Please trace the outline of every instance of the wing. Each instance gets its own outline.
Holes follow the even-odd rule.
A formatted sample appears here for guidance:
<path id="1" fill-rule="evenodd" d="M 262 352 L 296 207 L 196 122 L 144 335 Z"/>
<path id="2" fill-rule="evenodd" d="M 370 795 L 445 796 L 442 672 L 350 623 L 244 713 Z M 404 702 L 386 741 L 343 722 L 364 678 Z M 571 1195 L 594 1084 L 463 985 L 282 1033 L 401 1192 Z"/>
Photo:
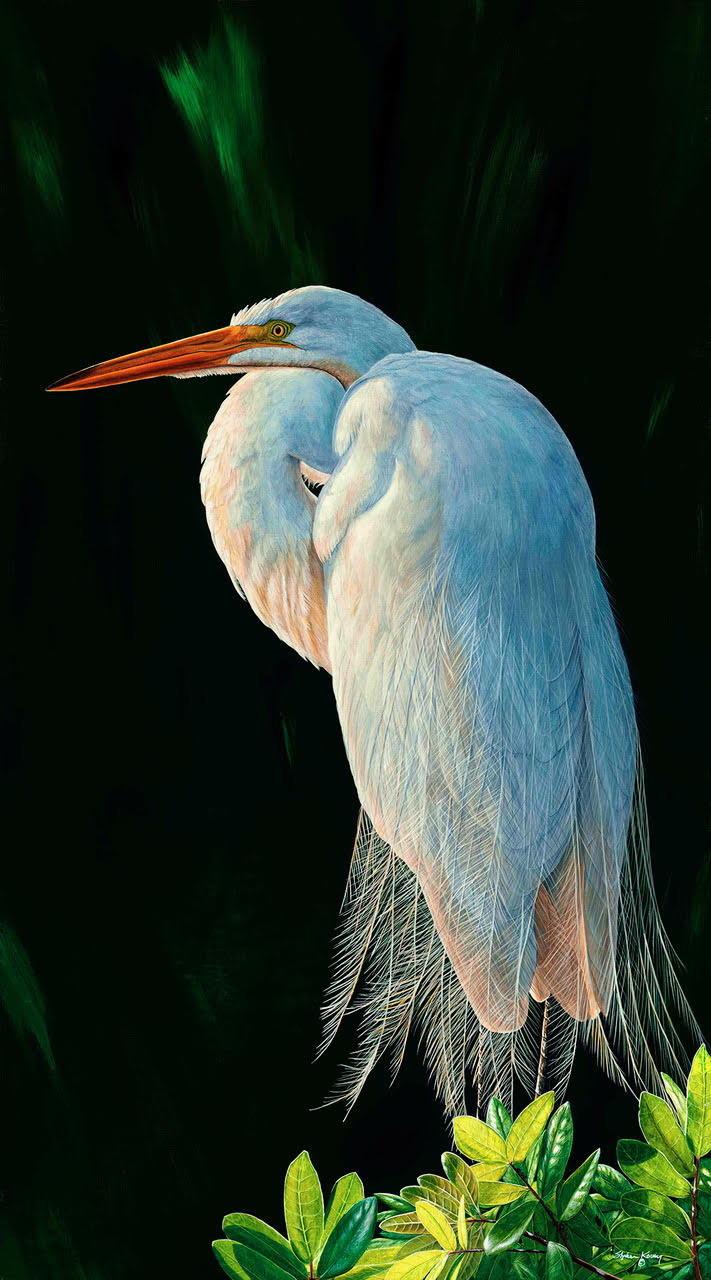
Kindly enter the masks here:
<path id="1" fill-rule="evenodd" d="M 490 1031 L 513 1031 L 527 1018 L 529 992 L 541 1000 L 551 993 L 568 1013 L 582 1020 L 607 1009 L 613 985 L 618 895 L 635 776 L 636 730 L 628 674 L 595 560 L 593 504 L 576 458 L 563 433 L 541 404 L 512 381 L 467 361 L 419 352 L 382 361 L 347 394 L 336 421 L 335 446 L 341 460 L 319 502 L 313 537 L 325 570 L 329 648 L 339 715 L 358 794 L 377 832 L 416 875 L 446 952 L 478 1020 Z"/>

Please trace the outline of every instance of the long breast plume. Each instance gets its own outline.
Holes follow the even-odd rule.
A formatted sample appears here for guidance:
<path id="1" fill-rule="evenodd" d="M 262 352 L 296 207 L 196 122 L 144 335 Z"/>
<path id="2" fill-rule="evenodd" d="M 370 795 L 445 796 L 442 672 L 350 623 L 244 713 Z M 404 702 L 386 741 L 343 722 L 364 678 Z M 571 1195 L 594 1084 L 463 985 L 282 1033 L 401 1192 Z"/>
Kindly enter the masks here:
<path id="1" fill-rule="evenodd" d="M 480 1102 L 493 1092 L 507 1101 L 516 1075 L 531 1094 L 543 1083 L 564 1093 L 578 1040 L 589 1043 L 610 1075 L 636 1089 L 657 1082 L 660 1066 L 678 1070 L 684 1054 L 674 1025 L 680 1014 L 694 1025 L 675 975 L 652 886 L 638 739 L 628 672 L 594 554 L 594 516 L 589 492 L 569 442 L 538 401 L 508 379 L 469 362 L 421 352 L 382 361 L 346 397 L 337 420 L 335 442 L 343 460 L 319 500 L 313 537 L 325 571 L 329 644 L 336 699 L 348 755 L 363 806 L 325 1011 L 325 1044 L 330 1043 L 347 1010 L 361 1014 L 359 1047 L 335 1095 L 353 1102 L 374 1064 L 388 1051 L 396 1070 L 413 1027 L 420 1036 L 446 1110 L 463 1110 L 467 1083 L 477 1079 Z"/>

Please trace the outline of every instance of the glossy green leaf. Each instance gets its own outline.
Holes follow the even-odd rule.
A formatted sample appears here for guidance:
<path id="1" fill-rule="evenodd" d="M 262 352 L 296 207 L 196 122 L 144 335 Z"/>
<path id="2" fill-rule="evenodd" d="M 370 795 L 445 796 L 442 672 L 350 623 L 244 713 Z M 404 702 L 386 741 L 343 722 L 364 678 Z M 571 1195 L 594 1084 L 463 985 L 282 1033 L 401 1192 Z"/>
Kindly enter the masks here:
<path id="1" fill-rule="evenodd" d="M 632 1182 L 617 1170 L 605 1164 L 599 1163 L 593 1181 L 593 1190 L 611 1200 L 619 1201 L 622 1195 L 632 1189 Z"/>
<path id="2" fill-rule="evenodd" d="M 245 1245 L 226 1240 L 213 1242 L 213 1250 L 221 1265 L 228 1275 L 234 1276 L 241 1280 L 245 1277 L 249 1280 L 292 1280 L 292 1273 L 286 1271 L 265 1254 Z"/>
<path id="3" fill-rule="evenodd" d="M 544 1131 L 554 1105 L 554 1093 L 551 1091 L 541 1095 L 526 1106 L 513 1123 L 506 1141 L 506 1156 L 511 1163 L 523 1163 L 534 1144 Z"/>
<path id="4" fill-rule="evenodd" d="M 573 1264 L 568 1250 L 561 1244 L 549 1242 L 546 1249 L 545 1280 L 572 1280 L 573 1274 Z"/>
<path id="5" fill-rule="evenodd" d="M 212 1242 L 212 1250 L 223 1271 L 233 1280 L 250 1280 L 237 1258 L 234 1244 L 227 1240 L 220 1239 Z"/>
<path id="6" fill-rule="evenodd" d="M 482 1181 L 479 1185 L 479 1204 L 483 1208 L 512 1203 L 530 1194 L 525 1186 L 499 1182 L 486 1182 Z"/>
<path id="7" fill-rule="evenodd" d="M 586 1161 L 572 1174 L 565 1181 L 560 1188 L 558 1194 L 558 1214 L 559 1220 L 564 1222 L 573 1218 L 581 1209 L 590 1192 L 599 1160 L 600 1153 L 599 1149 L 588 1157 Z"/>
<path id="8" fill-rule="evenodd" d="M 371 1242 L 376 1225 L 377 1199 L 373 1196 L 361 1200 L 350 1208 L 339 1220 L 325 1243 L 318 1263 L 317 1274 L 321 1280 L 328 1280 L 332 1277 L 344 1274 L 356 1264 Z"/>
<path id="9" fill-rule="evenodd" d="M 690 1235 L 690 1222 L 685 1212 L 675 1203 L 666 1196 L 658 1192 L 638 1188 L 625 1193 L 621 1200 L 621 1205 L 627 1217 L 640 1217 L 662 1223 L 682 1237 Z"/>
<path id="10" fill-rule="evenodd" d="M 486 1123 L 497 1132 L 505 1140 L 507 1139 L 512 1126 L 512 1119 L 507 1109 L 501 1101 L 497 1097 L 492 1097 L 488 1105 L 486 1117 Z"/>
<path id="11" fill-rule="evenodd" d="M 536 1180 L 542 1149 L 545 1133 L 542 1133 L 533 1144 L 526 1158 L 525 1165 L 525 1181 L 532 1183 Z"/>
<path id="12" fill-rule="evenodd" d="M 424 1280 L 442 1256 L 441 1251 L 437 1250 L 430 1250 L 409 1256 L 394 1263 L 386 1273 L 386 1280 Z"/>
<path id="13" fill-rule="evenodd" d="M 460 1194 L 464 1196 L 468 1204 L 475 1205 L 478 1201 L 478 1179 L 471 1166 L 454 1153 L 447 1152 L 442 1155 L 442 1164 L 448 1179 Z"/>
<path id="14" fill-rule="evenodd" d="M 454 1252 L 457 1247 L 456 1237 L 450 1224 L 441 1209 L 434 1204 L 421 1200 L 416 1205 L 416 1212 L 426 1231 L 448 1252 Z"/>
<path id="15" fill-rule="evenodd" d="M 498 1253 L 510 1248 L 519 1240 L 531 1221 L 536 1205 L 535 1201 L 530 1199 L 519 1205 L 514 1205 L 505 1217 L 501 1217 L 488 1229 L 484 1238 L 484 1249 L 487 1254 Z"/>
<path id="16" fill-rule="evenodd" d="M 469 1158 L 485 1162 L 507 1162 L 507 1148 L 505 1139 L 494 1129 L 475 1117 L 467 1116 L 455 1117 L 453 1125 L 455 1141 L 460 1151 Z"/>
<path id="17" fill-rule="evenodd" d="M 290 1165 L 286 1174 L 284 1190 L 284 1214 L 290 1244 L 297 1256 L 307 1262 L 314 1258 L 320 1246 L 324 1224 L 324 1212 L 322 1192 L 318 1177 L 307 1152 L 303 1151 Z"/>
<path id="18" fill-rule="evenodd" d="M 457 1217 L 457 1239 L 460 1249 L 467 1249 L 468 1237 L 467 1208 L 465 1198 L 461 1196 Z"/>
<path id="19" fill-rule="evenodd" d="M 648 1143 L 665 1157 L 675 1170 L 685 1176 L 693 1176 L 694 1162 L 687 1138 L 681 1129 L 669 1105 L 660 1098 L 644 1091 L 640 1097 L 639 1110 L 639 1121 L 642 1132 Z"/>
<path id="20" fill-rule="evenodd" d="M 537 1189 L 543 1200 L 548 1197 L 563 1177 L 572 1150 L 573 1136 L 573 1125 L 570 1104 L 566 1102 L 554 1114 L 543 1137 L 537 1175 Z"/>
<path id="21" fill-rule="evenodd" d="M 609 1248 L 609 1233 L 607 1225 L 603 1216 L 593 1203 L 591 1198 L 588 1198 L 573 1220 L 574 1229 L 585 1243 L 596 1248 Z"/>
<path id="22" fill-rule="evenodd" d="M 290 1247 L 288 1241 L 265 1222 L 251 1215 L 243 1213 L 233 1213 L 223 1218 L 222 1229 L 227 1238 L 237 1244 L 245 1245 L 268 1258 L 276 1265 L 297 1279 L 306 1275 L 306 1265 L 297 1259 Z"/>
<path id="23" fill-rule="evenodd" d="M 414 1210 L 414 1204 L 402 1198 L 403 1197 L 388 1193 L 376 1193 L 378 1201 L 380 1201 L 394 1212 L 408 1212 Z"/>
<path id="24" fill-rule="evenodd" d="M 689 1184 L 679 1173 L 674 1170 L 664 1156 L 657 1152 L 647 1144 L 634 1139 L 621 1139 L 617 1145 L 617 1156 L 620 1169 L 632 1182 L 646 1189 L 658 1191 L 675 1198 L 680 1198 L 689 1193 Z"/>
<path id="25" fill-rule="evenodd" d="M 691 1257 L 691 1246 L 663 1224 L 638 1217 L 624 1219 L 612 1227 L 610 1234 L 613 1245 L 621 1250 L 642 1256 L 658 1252 L 668 1261 L 685 1261 Z"/>
<path id="26" fill-rule="evenodd" d="M 680 1086 L 667 1074 L 662 1071 L 661 1076 L 663 1081 L 665 1090 L 680 1124 L 684 1132 L 686 1125 L 686 1095 Z"/>
<path id="27" fill-rule="evenodd" d="M 325 1238 L 329 1236 L 337 1223 L 347 1211 L 364 1198 L 364 1191 L 363 1184 L 357 1173 L 353 1172 L 339 1178 L 332 1189 L 326 1209 L 323 1234 Z"/>
<path id="28" fill-rule="evenodd" d="M 706 1155 L 711 1149 L 711 1057 L 703 1044 L 697 1052 L 692 1063 L 687 1090 L 687 1117 L 686 1132 L 694 1153 L 698 1157 Z"/>

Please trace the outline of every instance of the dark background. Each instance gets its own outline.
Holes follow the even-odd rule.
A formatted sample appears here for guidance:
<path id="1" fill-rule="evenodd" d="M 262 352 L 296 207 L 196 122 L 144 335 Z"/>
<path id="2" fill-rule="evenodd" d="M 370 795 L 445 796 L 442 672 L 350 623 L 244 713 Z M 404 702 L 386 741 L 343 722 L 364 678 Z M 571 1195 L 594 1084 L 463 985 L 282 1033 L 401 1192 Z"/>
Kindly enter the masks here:
<path id="1" fill-rule="evenodd" d="M 570 436 L 594 491 L 600 545 L 637 693 L 648 783 L 656 881 L 667 927 L 687 969 L 685 984 L 703 1026 L 711 1025 L 707 931 L 711 922 L 711 866 L 708 835 L 709 355 L 710 214 L 708 13 L 702 3 L 494 2 L 308 4 L 40 0 L 3 13 L 0 40 L 6 131 L 3 207 L 3 546 L 8 548 L 0 943 L 1 1260 L 3 1280 L 111 1280 L 216 1276 L 209 1246 L 224 1213 L 242 1207 L 279 1222 L 283 1169 L 306 1146 L 327 1182 L 356 1166 L 370 1190 L 395 1189 L 437 1165 L 449 1137 L 413 1049 L 394 1089 L 380 1070 L 346 1124 L 339 1110 L 318 1110 L 350 1040 L 314 1066 L 319 1004 L 358 811 L 328 681 L 280 644 L 237 598 L 208 538 L 197 486 L 201 441 L 227 384 L 163 380 L 82 395 L 46 397 L 45 384 L 92 361 L 226 323 L 240 305 L 315 280 L 362 293 L 402 323 L 420 346 L 473 357 L 521 380 L 547 404 Z M 635 1106 L 581 1054 L 571 1088 L 580 1154 L 635 1131 Z"/>

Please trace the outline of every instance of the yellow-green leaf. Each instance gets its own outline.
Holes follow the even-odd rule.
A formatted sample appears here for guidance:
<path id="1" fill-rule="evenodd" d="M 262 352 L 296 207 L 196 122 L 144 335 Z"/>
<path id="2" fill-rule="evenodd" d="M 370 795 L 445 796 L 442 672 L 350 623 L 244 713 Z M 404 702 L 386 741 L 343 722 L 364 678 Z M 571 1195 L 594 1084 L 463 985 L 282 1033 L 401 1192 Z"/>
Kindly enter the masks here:
<path id="1" fill-rule="evenodd" d="M 544 1131 L 554 1105 L 554 1093 L 551 1091 L 541 1095 L 526 1106 L 514 1121 L 506 1141 L 506 1152 L 508 1160 L 512 1163 L 523 1162 L 534 1144 Z"/>
<path id="2" fill-rule="evenodd" d="M 692 1063 L 687 1090 L 687 1115 L 686 1132 L 695 1155 L 699 1157 L 705 1155 L 711 1148 L 711 1057 L 703 1044 L 697 1052 Z"/>
<path id="3" fill-rule="evenodd" d="M 320 1246 L 324 1224 L 323 1198 L 319 1179 L 309 1157 L 308 1152 L 304 1151 L 290 1165 L 286 1174 L 284 1190 L 284 1212 L 288 1236 L 292 1248 L 298 1257 L 307 1262 L 314 1258 Z"/>
<path id="4" fill-rule="evenodd" d="M 463 1154 L 469 1158 L 489 1163 L 508 1160 L 506 1142 L 496 1131 L 477 1118 L 469 1116 L 461 1116 L 454 1119 L 454 1133 L 456 1145 Z"/>
<path id="5" fill-rule="evenodd" d="M 471 1166 L 473 1172 L 477 1180 L 492 1181 L 498 1181 L 509 1168 L 508 1162 L 494 1162 L 492 1163 L 481 1163 Z"/>
<path id="6" fill-rule="evenodd" d="M 663 1081 L 666 1092 L 682 1128 L 685 1129 L 686 1125 L 686 1096 L 684 1092 L 680 1087 L 668 1074 L 661 1072 L 661 1077 Z"/>
<path id="7" fill-rule="evenodd" d="M 459 1194 L 463 1194 L 469 1204 L 476 1205 L 478 1201 L 478 1180 L 473 1168 L 462 1160 L 460 1156 L 450 1152 L 445 1152 L 442 1157 L 442 1163 L 448 1178 Z"/>
<path id="8" fill-rule="evenodd" d="M 499 1182 L 493 1183 L 480 1182 L 480 1207 L 489 1207 L 508 1204 L 520 1199 L 528 1194 L 528 1189 L 524 1186 Z"/>
<path id="9" fill-rule="evenodd" d="M 682 1198 L 690 1193 L 689 1183 L 673 1168 L 662 1154 L 655 1151 L 649 1144 L 632 1139 L 621 1139 L 617 1145 L 617 1160 L 622 1172 L 637 1185 L 647 1189 L 660 1192 L 674 1198 Z"/>
<path id="10" fill-rule="evenodd" d="M 457 1244 L 455 1234 L 450 1224 L 441 1209 L 428 1201 L 420 1200 L 415 1207 L 418 1218 L 428 1233 L 448 1252 L 456 1252 Z"/>
<path id="11" fill-rule="evenodd" d="M 429 1250 L 424 1252 L 420 1252 L 399 1260 L 392 1265 L 386 1273 L 386 1280 L 424 1280 L 434 1266 L 442 1256 L 441 1250 Z"/>
<path id="12" fill-rule="evenodd" d="M 357 1173 L 353 1172 L 340 1177 L 333 1187 L 326 1210 L 324 1228 L 324 1238 L 328 1237 L 337 1223 L 344 1214 L 364 1197 L 363 1183 Z"/>
<path id="13" fill-rule="evenodd" d="M 465 1200 L 463 1196 L 460 1200 L 457 1219 L 457 1236 L 461 1249 L 467 1249 L 468 1233 L 467 1217 Z"/>
<path id="14" fill-rule="evenodd" d="M 639 1121 L 642 1132 L 648 1143 L 665 1157 L 676 1171 L 685 1176 L 692 1176 L 694 1171 L 694 1163 L 688 1140 L 681 1130 L 671 1109 L 664 1100 L 644 1091 L 640 1096 L 639 1113 Z"/>

